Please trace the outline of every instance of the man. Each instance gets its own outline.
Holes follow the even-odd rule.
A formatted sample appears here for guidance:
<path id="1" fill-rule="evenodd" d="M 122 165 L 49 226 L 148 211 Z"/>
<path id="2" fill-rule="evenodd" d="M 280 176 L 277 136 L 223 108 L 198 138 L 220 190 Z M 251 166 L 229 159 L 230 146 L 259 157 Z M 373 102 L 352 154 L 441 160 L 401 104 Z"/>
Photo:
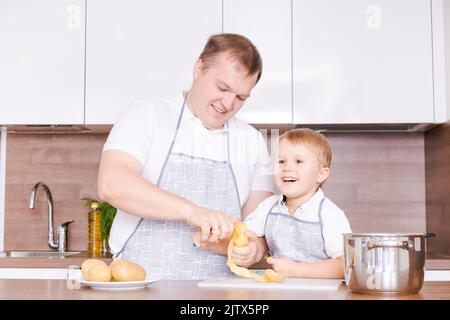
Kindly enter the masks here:
<path id="1" fill-rule="evenodd" d="M 273 188 L 269 165 L 270 161 L 264 140 L 258 131 L 234 117 L 241 108 L 261 76 L 262 64 L 260 56 L 254 45 L 245 37 L 234 34 L 219 34 L 210 37 L 194 67 L 192 84 L 190 90 L 173 99 L 137 103 L 126 111 L 114 126 L 104 147 L 99 170 L 99 194 L 102 199 L 109 202 L 119 209 L 111 229 L 110 246 L 114 256 L 131 260 L 144 266 L 149 275 L 169 279 L 204 279 L 230 274 L 226 265 L 226 257 L 205 248 L 195 248 L 192 244 L 192 237 L 197 230 L 201 230 L 201 240 L 214 243 L 229 240 L 234 222 L 242 219 L 264 199 L 272 194 Z"/>

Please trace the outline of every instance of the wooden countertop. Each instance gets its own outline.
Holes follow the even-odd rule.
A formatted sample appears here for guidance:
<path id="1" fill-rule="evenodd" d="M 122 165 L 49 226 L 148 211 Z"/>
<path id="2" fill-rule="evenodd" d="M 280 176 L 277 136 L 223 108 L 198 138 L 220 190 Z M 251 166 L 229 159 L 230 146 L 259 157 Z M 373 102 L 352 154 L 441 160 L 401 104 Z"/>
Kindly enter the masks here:
<path id="1" fill-rule="evenodd" d="M 339 290 L 334 291 L 304 290 L 306 291 L 288 290 L 222 289 L 210 288 L 201 288 L 197 286 L 198 281 L 176 281 L 164 280 L 152 283 L 149 287 L 132 291 L 103 291 L 93 290 L 88 287 L 73 290 L 67 289 L 65 280 L 0 280 L 0 300 L 103 300 L 312 300 L 316 299 L 327 300 L 450 300 L 450 281 L 442 282 L 425 282 L 423 288 L 418 294 L 410 295 L 367 295 L 351 293 L 344 283 Z"/>

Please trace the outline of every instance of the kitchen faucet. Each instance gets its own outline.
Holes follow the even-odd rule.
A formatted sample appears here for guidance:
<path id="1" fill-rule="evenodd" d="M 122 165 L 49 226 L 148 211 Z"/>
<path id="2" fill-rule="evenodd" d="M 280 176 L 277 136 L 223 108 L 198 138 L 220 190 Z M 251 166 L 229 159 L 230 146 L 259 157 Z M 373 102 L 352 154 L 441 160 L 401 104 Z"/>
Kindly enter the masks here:
<path id="1" fill-rule="evenodd" d="M 34 209 L 36 194 L 37 190 L 40 186 L 46 191 L 48 204 L 48 244 L 50 248 L 54 249 L 58 249 L 59 252 L 65 252 L 67 248 L 67 229 L 69 224 L 74 222 L 74 220 L 64 222 L 58 226 L 58 235 L 56 243 L 54 239 L 53 218 L 53 201 L 51 193 L 49 187 L 44 183 L 40 181 L 35 184 L 32 190 L 29 201 L 29 209 Z"/>

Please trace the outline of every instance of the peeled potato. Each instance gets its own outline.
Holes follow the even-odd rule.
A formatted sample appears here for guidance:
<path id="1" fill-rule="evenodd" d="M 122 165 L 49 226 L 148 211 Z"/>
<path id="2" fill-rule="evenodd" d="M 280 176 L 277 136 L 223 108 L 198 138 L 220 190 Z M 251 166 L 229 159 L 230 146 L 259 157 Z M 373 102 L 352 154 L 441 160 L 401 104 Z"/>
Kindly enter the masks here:
<path id="1" fill-rule="evenodd" d="M 247 245 L 248 241 L 249 243 L 250 238 L 245 235 L 245 231 L 249 230 L 248 229 L 247 225 L 243 223 L 237 223 L 235 226 L 235 228 L 233 234 L 233 242 L 237 247 L 241 247 Z"/>
<path id="2" fill-rule="evenodd" d="M 235 246 L 240 247 L 246 246 L 248 244 L 249 240 L 245 235 L 240 235 L 233 239 L 234 243 Z"/>
<path id="3" fill-rule="evenodd" d="M 111 271 L 111 270 L 106 264 L 104 265 L 98 264 L 91 267 L 88 272 L 88 277 L 89 281 L 107 282 L 111 281 L 112 276 Z"/>
<path id="4" fill-rule="evenodd" d="M 123 259 L 120 259 L 123 261 L 119 261 L 111 268 L 113 280 L 120 281 L 141 281 L 145 280 L 147 274 L 144 268 L 139 265 Z"/>
<path id="5" fill-rule="evenodd" d="M 232 258 L 232 254 L 233 246 L 241 247 L 247 245 L 250 239 L 249 237 L 245 236 L 244 232 L 248 229 L 245 223 L 241 223 L 235 224 L 233 234 L 227 249 L 227 257 L 228 255 L 227 265 L 233 273 L 243 277 L 250 278 L 254 279 L 259 282 L 280 282 L 284 280 L 284 277 L 271 269 L 267 269 L 264 275 L 260 275 L 244 267 L 237 266 L 234 262 Z"/>
<path id="6" fill-rule="evenodd" d="M 87 280 L 88 279 L 89 279 L 88 273 L 90 268 L 96 265 L 107 266 L 107 265 L 104 261 L 97 259 L 88 259 L 83 262 L 81 267 L 83 278 Z"/>

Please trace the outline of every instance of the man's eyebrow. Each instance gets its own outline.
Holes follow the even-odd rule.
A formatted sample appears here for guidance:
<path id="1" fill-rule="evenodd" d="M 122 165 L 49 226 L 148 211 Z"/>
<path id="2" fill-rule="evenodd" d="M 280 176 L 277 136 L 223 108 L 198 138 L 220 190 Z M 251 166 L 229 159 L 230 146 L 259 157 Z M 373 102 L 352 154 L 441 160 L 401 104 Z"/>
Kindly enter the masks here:
<path id="1" fill-rule="evenodd" d="M 227 83 L 222 80 L 216 79 L 216 83 L 221 86 L 225 87 L 225 89 L 230 90 L 231 88 Z M 250 97 L 250 95 L 244 94 L 237 94 L 240 96 L 246 98 Z"/>
<path id="2" fill-rule="evenodd" d="M 226 87 L 226 89 L 230 89 L 230 86 L 228 84 L 221 80 L 216 79 L 217 84 L 221 85 L 222 86 Z"/>

